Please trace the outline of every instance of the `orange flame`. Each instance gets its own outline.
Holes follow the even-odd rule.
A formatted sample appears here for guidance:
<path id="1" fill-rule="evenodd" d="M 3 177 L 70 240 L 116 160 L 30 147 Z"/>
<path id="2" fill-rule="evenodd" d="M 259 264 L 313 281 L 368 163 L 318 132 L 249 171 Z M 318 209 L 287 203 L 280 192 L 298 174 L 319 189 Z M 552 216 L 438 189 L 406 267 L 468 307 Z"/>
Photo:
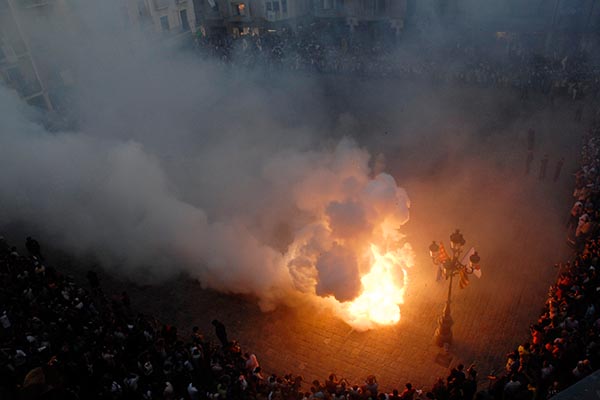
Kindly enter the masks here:
<path id="1" fill-rule="evenodd" d="M 341 304 L 343 317 L 350 325 L 361 328 L 371 328 L 378 325 L 390 325 L 399 322 L 401 317 L 399 305 L 404 303 L 404 296 L 408 281 L 407 269 L 413 265 L 413 254 L 411 246 L 406 243 L 401 249 L 393 250 L 382 253 L 378 246 L 371 243 L 370 247 L 372 262 L 370 271 L 361 277 L 362 293 L 353 301 Z"/>

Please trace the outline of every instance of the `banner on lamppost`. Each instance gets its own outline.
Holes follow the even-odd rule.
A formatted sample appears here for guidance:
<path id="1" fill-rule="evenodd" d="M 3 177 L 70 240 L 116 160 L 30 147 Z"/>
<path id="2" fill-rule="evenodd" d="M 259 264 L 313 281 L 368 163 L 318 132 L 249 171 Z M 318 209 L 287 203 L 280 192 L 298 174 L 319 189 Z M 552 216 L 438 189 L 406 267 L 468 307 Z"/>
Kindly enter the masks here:
<path id="1" fill-rule="evenodd" d="M 444 265 L 444 263 L 448 261 L 450 259 L 444 247 L 443 243 L 440 242 L 439 247 L 439 253 L 435 261 L 438 265 L 438 270 L 436 280 L 439 281 L 445 279 L 447 279 L 446 272 Z"/>
<path id="2" fill-rule="evenodd" d="M 460 273 L 459 287 L 462 289 L 466 288 L 469 284 L 469 277 L 464 267 L 463 269 L 461 269 L 459 275 Z"/>

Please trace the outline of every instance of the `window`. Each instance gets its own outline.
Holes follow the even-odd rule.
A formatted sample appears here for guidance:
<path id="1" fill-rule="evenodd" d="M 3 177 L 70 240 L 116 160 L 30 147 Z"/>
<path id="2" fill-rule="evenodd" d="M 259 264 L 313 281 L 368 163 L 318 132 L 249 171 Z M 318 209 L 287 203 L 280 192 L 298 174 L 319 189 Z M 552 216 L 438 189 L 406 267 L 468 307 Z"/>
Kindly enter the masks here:
<path id="1" fill-rule="evenodd" d="M 378 0 L 377 9 L 378 12 L 381 13 L 385 12 L 386 8 L 386 0 Z"/>
<path id="2" fill-rule="evenodd" d="M 180 9 L 181 27 L 183 31 L 189 31 L 190 29 L 189 21 L 188 20 L 187 11 L 186 9 L 182 9 L 181 11 Z"/>
<path id="3" fill-rule="evenodd" d="M 245 16 L 246 14 L 246 7 L 245 3 L 235 3 L 233 4 L 232 5 L 233 11 L 233 15 L 238 16 Z"/>
<path id="4" fill-rule="evenodd" d="M 288 10 L 287 0 L 281 0 L 281 5 L 282 13 L 287 14 Z"/>
<path id="5" fill-rule="evenodd" d="M 343 10 L 344 6 L 344 0 L 337 0 L 336 3 L 336 8 L 339 10 Z"/>
<path id="6" fill-rule="evenodd" d="M 266 11 L 271 11 L 273 10 L 272 3 L 273 2 L 267 1 L 266 4 Z"/>
<path id="7" fill-rule="evenodd" d="M 165 31 L 169 31 L 170 29 L 169 23 L 168 16 L 161 16 L 160 18 L 160 22 L 162 30 Z"/>
<path id="8" fill-rule="evenodd" d="M 323 0 L 323 9 L 328 10 L 333 8 L 333 0 Z"/>
<path id="9" fill-rule="evenodd" d="M 165 9 L 169 7 L 169 1 L 167 0 L 154 0 L 154 5 L 156 10 L 160 10 Z"/>
<path id="10" fill-rule="evenodd" d="M 273 4 L 273 10 L 275 13 L 279 13 L 280 9 L 280 5 L 279 1 L 274 1 Z"/>

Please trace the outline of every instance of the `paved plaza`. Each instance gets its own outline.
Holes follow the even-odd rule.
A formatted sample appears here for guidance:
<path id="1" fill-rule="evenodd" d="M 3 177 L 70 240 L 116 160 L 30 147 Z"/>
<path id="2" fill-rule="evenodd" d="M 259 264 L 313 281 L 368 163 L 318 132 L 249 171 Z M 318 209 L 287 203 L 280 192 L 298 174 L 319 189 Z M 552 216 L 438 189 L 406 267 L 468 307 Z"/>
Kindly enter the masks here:
<path id="1" fill-rule="evenodd" d="M 485 202 L 490 188 L 483 188 L 476 182 L 481 191 L 475 200 L 485 205 L 481 209 L 461 208 L 460 204 L 446 205 L 455 208 L 457 222 L 445 215 L 448 209 L 439 204 L 439 196 L 434 196 L 435 185 L 414 184 L 412 220 L 406 227 L 408 239 L 414 246 L 418 263 L 410 273 L 410 282 L 399 325 L 359 333 L 331 314 L 311 307 L 281 308 L 269 313 L 261 313 L 252 299 L 224 295 L 202 289 L 199 284 L 183 278 L 162 287 L 130 288 L 134 301 L 167 322 L 174 323 L 183 330 L 199 325 L 208 338 L 216 340 L 210 321 L 215 317 L 224 322 L 231 338 L 238 338 L 244 350 L 255 352 L 266 372 L 302 374 L 306 380 L 324 379 L 332 372 L 359 384 L 370 374 L 375 374 L 384 389 L 400 388 L 409 381 L 418 386 L 429 387 L 437 376 L 446 376 L 448 369 L 442 361 L 450 361 L 450 365 L 475 363 L 480 373 L 479 385 L 487 385 L 486 375 L 503 367 L 506 353 L 521 341 L 528 339 L 528 327 L 539 315 L 548 288 L 558 273 L 553 263 L 569 258 L 569 250 L 564 243 L 564 231 L 557 221 L 547 219 L 548 215 L 532 215 L 537 202 L 548 197 L 548 190 L 559 196 L 565 194 L 549 183 L 538 185 L 532 179 L 531 190 L 521 190 L 522 180 L 506 185 L 505 192 L 498 192 L 492 201 Z M 456 280 L 453 293 L 454 342 L 447 357 L 440 358 L 441 349 L 434 345 L 433 338 L 437 319 L 443 309 L 448 281 L 435 282 L 435 268 L 428 259 L 427 248 L 432 238 L 448 242 L 447 236 L 461 220 L 468 247 L 475 244 L 482 255 L 483 275 L 481 280 L 471 276 L 471 283 L 466 290 L 459 289 Z M 502 216 L 507 201 L 512 206 L 520 204 L 510 215 Z M 486 225 L 485 214 L 494 216 Z M 566 211 L 556 217 L 566 216 Z M 568 191 L 564 203 L 568 203 Z"/>
<path id="2" fill-rule="evenodd" d="M 184 335 L 196 324 L 208 338 L 217 341 L 210 321 L 216 317 L 226 325 L 230 338 L 239 340 L 244 350 L 256 354 L 266 373 L 300 374 L 308 381 L 325 379 L 332 372 L 355 383 L 362 383 L 368 375 L 375 373 L 383 389 L 401 388 L 409 381 L 418 387 L 429 388 L 438 376 L 447 376 L 448 366 L 475 363 L 479 372 L 479 387 L 487 385 L 487 375 L 504 367 L 506 353 L 529 337 L 529 325 L 536 320 L 544 303 L 547 291 L 560 271 L 553 264 L 569 259 L 570 249 L 566 246 L 564 224 L 571 205 L 572 175 L 580 146 L 581 128 L 557 124 L 541 119 L 536 153 L 535 168 L 544 152 L 550 153 L 551 163 L 561 157 L 566 157 L 565 171 L 558 182 L 537 180 L 537 167 L 530 176 L 524 176 L 526 128 L 499 130 L 494 135 L 482 134 L 480 139 L 452 148 L 452 143 L 433 144 L 422 138 L 395 138 L 393 134 L 368 137 L 370 153 L 384 152 L 387 159 L 387 169 L 408 192 L 411 202 L 411 219 L 402 229 L 415 250 L 416 264 L 409 274 L 410 281 L 402 311 L 402 319 L 397 325 L 363 332 L 356 331 L 330 313 L 304 304 L 293 308 L 279 307 L 274 312 L 262 313 L 253 298 L 216 293 L 185 277 L 152 286 L 142 286 L 102 277 L 107 293 L 129 292 L 134 308 L 177 326 Z M 448 235 L 456 228 L 462 228 L 468 247 L 475 246 L 482 257 L 483 278 L 471 277 L 471 284 L 464 291 L 454 286 L 452 308 L 454 340 L 447 357 L 439 357 L 441 350 L 434 344 L 433 335 L 446 298 L 448 281 L 435 282 L 436 271 L 428 256 L 428 247 L 432 240 L 442 240 L 448 245 Z M 503 117 L 495 112 L 498 105 L 492 104 L 477 114 L 491 119 Z M 473 99 L 457 108 L 464 114 L 479 100 L 478 93 L 474 93 Z M 481 120 L 480 126 L 494 126 L 494 121 Z M 86 268 L 73 273 L 82 277 Z"/>

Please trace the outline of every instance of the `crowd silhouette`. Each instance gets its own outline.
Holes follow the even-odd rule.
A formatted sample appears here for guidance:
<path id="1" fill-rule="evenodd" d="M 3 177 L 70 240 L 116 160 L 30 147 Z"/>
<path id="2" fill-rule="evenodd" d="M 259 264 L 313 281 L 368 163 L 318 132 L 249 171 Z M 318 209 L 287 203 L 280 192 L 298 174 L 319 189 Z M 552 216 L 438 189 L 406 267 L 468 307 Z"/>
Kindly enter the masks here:
<path id="1" fill-rule="evenodd" d="M 414 43 L 353 39 L 345 32 L 339 32 L 329 24 L 313 24 L 308 26 L 267 32 L 260 35 L 243 35 L 235 37 L 223 34 L 203 35 L 199 32 L 196 38 L 196 48 L 201 55 L 224 64 L 266 71 L 278 70 L 300 72 L 414 80 L 420 79 L 436 83 L 453 83 L 483 87 L 510 88 L 517 90 L 521 100 L 526 100 L 531 92 L 543 93 L 553 102 L 558 97 L 568 97 L 577 101 L 585 97 L 597 98 L 600 91 L 600 70 L 585 52 L 545 55 L 527 45 L 524 40 L 512 39 L 509 45 L 503 38 L 495 42 L 476 44 L 458 38 L 443 44 L 422 40 Z M 504 48 L 501 55 L 491 54 L 490 47 Z"/>

